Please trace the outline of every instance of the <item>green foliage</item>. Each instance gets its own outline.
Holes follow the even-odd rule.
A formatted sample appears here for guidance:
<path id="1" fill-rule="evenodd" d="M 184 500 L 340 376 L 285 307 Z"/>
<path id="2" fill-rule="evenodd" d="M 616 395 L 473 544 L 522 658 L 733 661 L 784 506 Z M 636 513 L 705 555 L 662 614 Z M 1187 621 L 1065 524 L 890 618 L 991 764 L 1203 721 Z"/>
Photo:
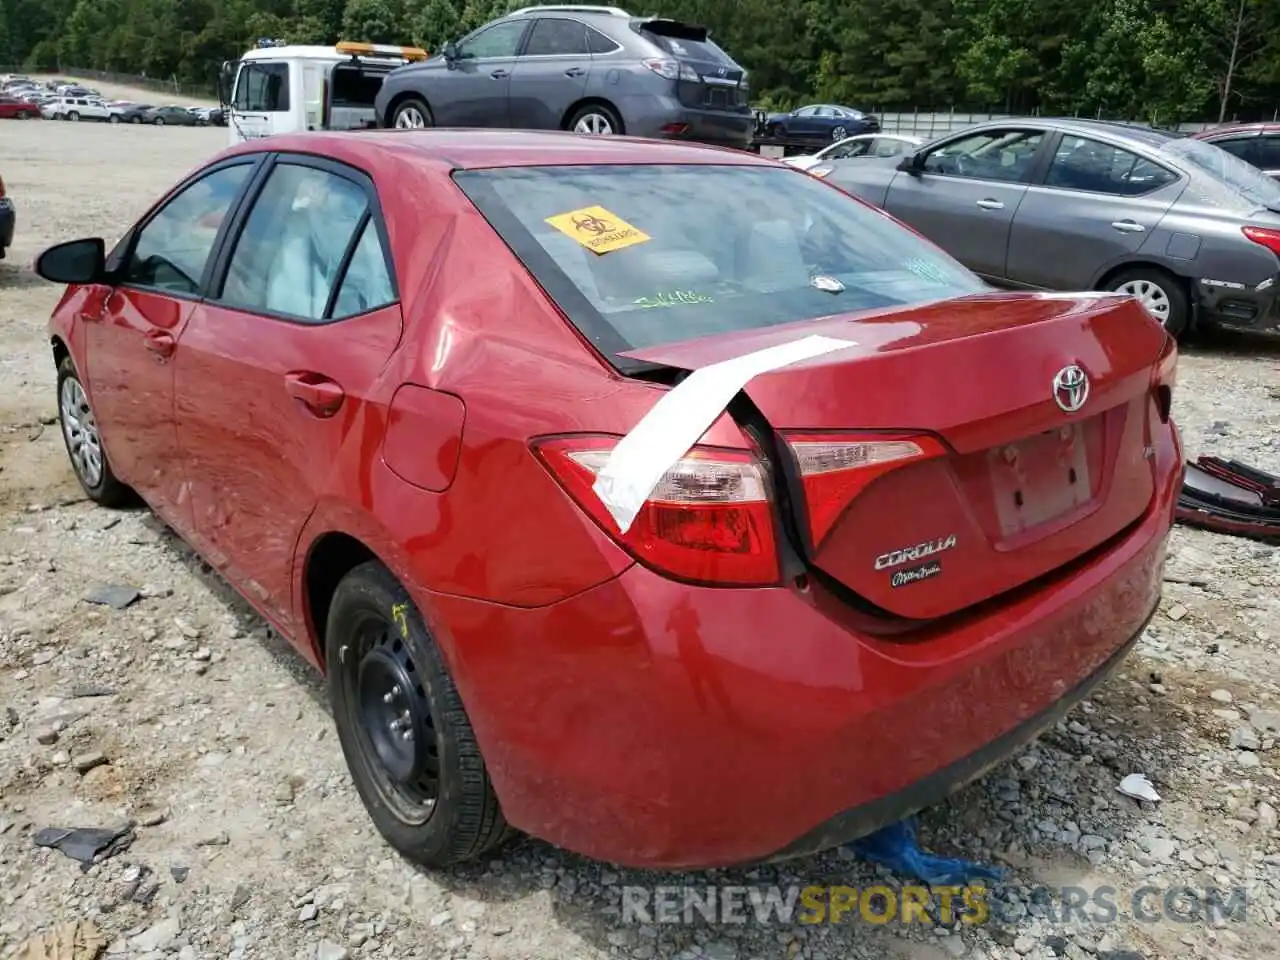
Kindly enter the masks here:
<path id="1" fill-rule="evenodd" d="M 634 9 L 706 25 L 719 43 L 749 70 L 754 102 L 767 109 L 786 109 L 804 102 L 838 102 L 876 110 L 961 108 L 1134 118 L 1163 123 L 1223 117 L 1271 117 L 1280 105 L 1280 0 L 648 0 Z M 212 85 L 220 63 L 251 48 L 260 36 L 321 45 L 344 39 L 421 45 L 432 51 L 522 4 L 522 0 L 0 0 L 0 63 L 50 70 L 77 67 Z"/>

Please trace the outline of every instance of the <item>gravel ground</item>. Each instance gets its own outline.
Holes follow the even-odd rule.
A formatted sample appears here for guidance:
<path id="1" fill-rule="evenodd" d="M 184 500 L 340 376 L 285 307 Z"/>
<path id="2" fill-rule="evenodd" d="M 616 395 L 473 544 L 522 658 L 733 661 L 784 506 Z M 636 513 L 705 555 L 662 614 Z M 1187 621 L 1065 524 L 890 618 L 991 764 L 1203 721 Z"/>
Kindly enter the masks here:
<path id="1" fill-rule="evenodd" d="M 1001 864 L 1013 872 L 998 922 L 979 925 L 636 924 L 620 915 L 624 884 L 866 884 L 888 875 L 839 853 L 746 871 L 665 877 L 620 870 L 523 839 L 473 867 L 425 874 L 399 861 L 371 830 L 344 769 L 320 682 L 189 550 L 146 512 L 108 512 L 86 504 L 73 481 L 55 424 L 54 375 L 43 327 L 58 292 L 29 273 L 31 259 L 49 242 L 98 233 L 113 240 L 170 182 L 225 143 L 225 131 L 2 122 L 0 171 L 19 208 L 17 244 L 0 270 L 0 957 L 14 957 L 26 939 L 55 924 L 78 921 L 116 957 L 151 958 L 648 958 L 1099 957 L 1274 957 L 1280 907 L 1276 729 L 1280 727 L 1280 549 L 1179 528 L 1174 535 L 1164 605 L 1124 671 L 1029 751 L 922 817 L 921 840 L 932 849 Z M 1273 342 L 1219 339 L 1184 353 L 1175 407 L 1190 453 L 1226 452 L 1280 473 L 1280 350 Z M 1245 889 L 1245 919 L 1133 920 L 1128 895 L 1142 886 Z M 32 840 L 43 826 L 100 827 L 134 821 L 133 845 L 88 870 Z M 1115 888 L 1119 917 L 1064 915 L 1059 901 L 1030 895 L 1037 885 Z M 136 586 L 143 597 L 124 611 L 83 602 L 99 582 Z M 1140 805 L 1115 791 L 1121 777 L 1147 773 L 1164 800 Z"/>

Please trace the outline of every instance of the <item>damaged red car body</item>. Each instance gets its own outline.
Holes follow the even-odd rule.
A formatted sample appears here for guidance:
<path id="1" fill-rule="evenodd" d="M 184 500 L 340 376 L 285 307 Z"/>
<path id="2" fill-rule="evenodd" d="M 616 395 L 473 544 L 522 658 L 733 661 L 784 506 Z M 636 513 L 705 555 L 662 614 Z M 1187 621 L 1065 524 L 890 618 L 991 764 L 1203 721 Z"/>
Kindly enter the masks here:
<path id="1" fill-rule="evenodd" d="M 80 483 L 105 503 L 132 487 L 329 678 L 339 732 L 357 787 L 382 835 L 409 857 L 435 866 L 483 854 L 513 827 L 590 856 L 634 866 L 701 867 L 808 853 L 850 840 L 942 799 L 1057 720 L 1123 659 L 1154 609 L 1183 466 L 1171 413 L 1175 344 L 1130 297 L 996 292 L 898 223 L 817 179 L 749 155 L 689 145 L 531 133 L 388 132 L 278 137 L 234 147 L 183 181 L 108 256 L 86 245 L 50 249 L 39 263 L 45 277 L 72 282 L 50 322 L 65 434 Z M 691 371 L 815 333 L 852 342 L 847 348 L 755 376 L 654 489 L 625 534 L 593 489 L 614 445 Z M 352 184 L 348 241 L 329 261 L 311 312 L 272 286 L 309 212 L 333 193 L 294 190 L 317 171 Z M 146 239 L 148 226 L 206 177 L 242 165 L 189 214 L 211 231 L 194 263 Z M 252 258 L 238 251 L 261 235 L 277 239 Z M 249 268 L 280 256 L 256 287 Z"/>

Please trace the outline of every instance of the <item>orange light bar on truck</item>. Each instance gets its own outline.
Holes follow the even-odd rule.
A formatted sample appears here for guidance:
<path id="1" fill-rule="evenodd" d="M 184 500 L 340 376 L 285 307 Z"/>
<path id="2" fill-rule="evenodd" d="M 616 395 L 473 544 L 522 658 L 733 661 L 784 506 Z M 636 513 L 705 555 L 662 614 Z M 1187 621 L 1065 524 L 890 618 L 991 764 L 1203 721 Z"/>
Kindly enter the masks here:
<path id="1" fill-rule="evenodd" d="M 356 56 L 360 55 L 391 56 L 400 57 L 410 61 L 426 60 L 429 54 L 423 49 L 415 47 L 377 44 L 344 41 L 336 44 L 336 50 L 341 53 Z"/>

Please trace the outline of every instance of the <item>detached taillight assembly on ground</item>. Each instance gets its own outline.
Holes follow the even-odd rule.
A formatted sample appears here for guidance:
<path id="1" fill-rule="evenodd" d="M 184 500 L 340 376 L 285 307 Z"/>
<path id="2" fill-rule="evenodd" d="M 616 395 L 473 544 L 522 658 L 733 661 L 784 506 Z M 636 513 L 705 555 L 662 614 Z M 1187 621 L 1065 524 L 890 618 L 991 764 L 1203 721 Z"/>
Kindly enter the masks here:
<path id="1" fill-rule="evenodd" d="M 930 436 L 913 434 L 877 435 L 838 433 L 811 434 L 805 433 L 785 433 L 783 437 L 795 459 L 803 488 L 812 546 L 817 549 L 850 503 L 873 482 L 887 473 L 919 461 L 946 455 L 946 449 L 940 441 Z"/>
<path id="2" fill-rule="evenodd" d="M 743 586 L 776 584 L 780 576 L 770 491 L 763 464 L 749 451 L 696 445 L 667 470 L 624 535 L 593 488 L 598 472 L 604 467 L 619 437 L 590 436 L 552 439 L 535 443 L 534 450 L 565 490 L 609 535 L 642 563 L 675 578 L 711 584 Z"/>

